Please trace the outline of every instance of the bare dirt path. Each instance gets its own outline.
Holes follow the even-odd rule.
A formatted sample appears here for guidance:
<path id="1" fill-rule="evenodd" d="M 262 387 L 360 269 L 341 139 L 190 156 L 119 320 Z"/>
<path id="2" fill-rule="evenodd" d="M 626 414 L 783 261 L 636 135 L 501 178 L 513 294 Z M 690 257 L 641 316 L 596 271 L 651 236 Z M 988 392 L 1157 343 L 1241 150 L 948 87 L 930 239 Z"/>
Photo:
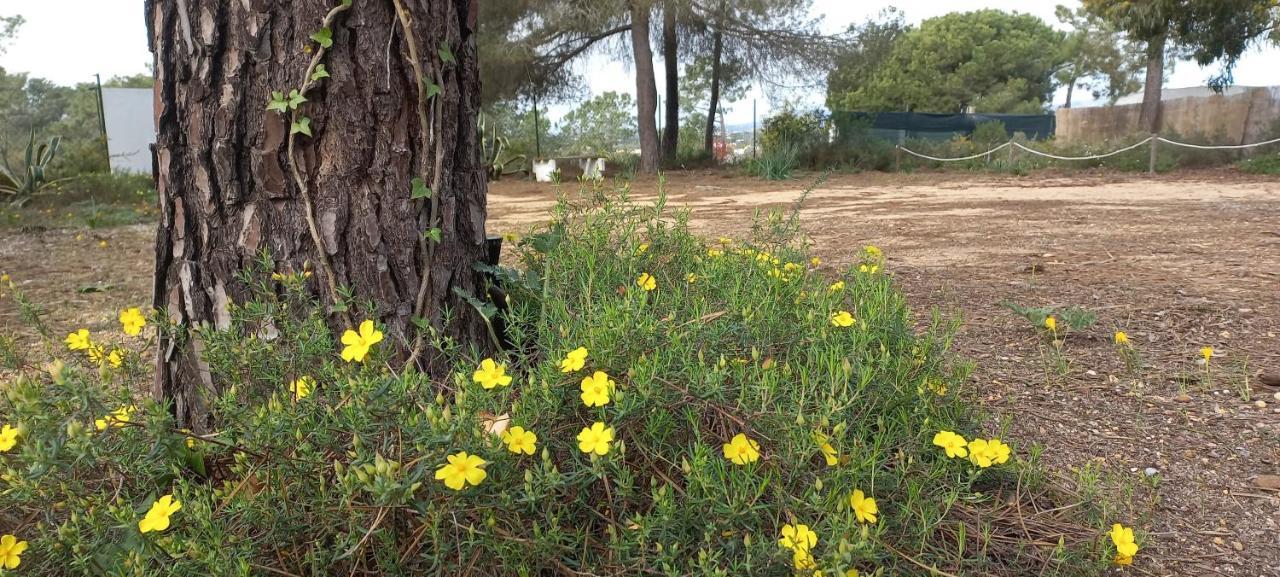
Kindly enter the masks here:
<path id="1" fill-rule="evenodd" d="M 1045 445 L 1043 459 L 1062 472 L 1088 466 L 1101 476 L 1100 487 L 1137 486 L 1119 520 L 1142 527 L 1149 542 L 1131 571 L 1152 575 L 1280 575 L 1280 489 L 1257 485 L 1258 475 L 1280 475 L 1280 388 L 1259 382 L 1259 374 L 1280 374 L 1280 181 L 1243 176 L 1230 170 L 1164 176 L 1089 174 L 995 177 L 983 174 L 839 175 L 816 186 L 804 206 L 802 223 L 830 272 L 847 265 L 863 244 L 883 247 L 891 270 L 923 319 L 934 305 L 965 318 L 955 348 L 978 365 L 968 392 L 982 401 L 1024 455 L 1033 443 Z M 85 325 L 94 330 L 116 330 L 114 311 L 150 301 L 152 227 L 135 226 L 97 230 L 0 228 L 0 268 L 49 309 L 48 320 L 58 332 Z M 794 204 L 809 179 L 769 183 L 721 172 L 686 172 L 668 180 L 669 205 L 690 207 L 693 227 L 706 234 L 746 238 L 755 209 Z M 577 187 L 506 181 L 491 184 L 489 232 L 521 234 L 545 219 L 559 192 L 574 193 Z M 1081 306 L 1097 314 L 1098 324 L 1065 339 L 1065 374 L 1050 363 L 1045 339 L 1025 320 L 999 304 L 1006 299 L 1027 306 Z M 1128 374 L 1110 339 L 1115 329 L 1126 330 L 1148 365 L 1138 376 Z M 12 299 L 0 298 L 0 328 L 7 333 L 19 323 Z M 1211 384 L 1194 360 L 1205 345 L 1215 347 Z M 653 198 L 657 182 L 645 179 L 631 184 L 636 198 Z"/>

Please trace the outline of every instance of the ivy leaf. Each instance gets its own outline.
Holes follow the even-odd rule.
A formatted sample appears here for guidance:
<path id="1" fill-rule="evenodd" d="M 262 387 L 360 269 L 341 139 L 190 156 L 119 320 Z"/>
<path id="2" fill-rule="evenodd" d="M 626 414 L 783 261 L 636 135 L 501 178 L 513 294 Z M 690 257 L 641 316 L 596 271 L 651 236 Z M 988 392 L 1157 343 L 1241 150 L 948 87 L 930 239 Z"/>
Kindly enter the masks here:
<path id="1" fill-rule="evenodd" d="M 322 78 L 327 78 L 331 76 L 327 71 L 325 66 L 322 62 L 316 65 L 310 80 L 314 82 Z"/>
<path id="2" fill-rule="evenodd" d="M 301 133 L 307 136 L 312 136 L 310 128 L 310 118 L 303 116 L 291 124 L 290 133 L 291 134 Z"/>
<path id="3" fill-rule="evenodd" d="M 439 50 L 439 56 L 444 64 L 455 64 L 456 60 L 446 41 L 442 41 Z"/>
<path id="4" fill-rule="evenodd" d="M 269 111 L 276 111 L 280 113 L 285 113 L 288 109 L 288 103 L 281 91 L 272 91 L 272 97 L 266 108 Z"/>
<path id="5" fill-rule="evenodd" d="M 352 4 L 353 0 L 342 0 L 342 5 L 345 7 L 350 7 Z"/>
<path id="6" fill-rule="evenodd" d="M 287 104 L 289 109 L 294 110 L 301 104 L 308 100 L 296 89 L 292 89 L 289 95 Z"/>
<path id="7" fill-rule="evenodd" d="M 309 37 L 323 48 L 327 48 L 331 47 L 333 43 L 332 38 L 332 32 L 330 28 L 324 27 L 309 36 Z"/>
<path id="8" fill-rule="evenodd" d="M 440 242 L 442 237 L 442 233 L 440 228 L 434 227 L 424 232 L 424 236 L 429 239 L 436 243 Z"/>
<path id="9" fill-rule="evenodd" d="M 428 80 L 424 80 L 425 88 L 424 99 L 429 100 L 441 93 L 441 87 Z"/>
<path id="10" fill-rule="evenodd" d="M 419 178 L 413 178 L 411 184 L 412 184 L 411 199 L 430 198 L 432 194 L 431 188 L 425 185 L 425 183 Z"/>

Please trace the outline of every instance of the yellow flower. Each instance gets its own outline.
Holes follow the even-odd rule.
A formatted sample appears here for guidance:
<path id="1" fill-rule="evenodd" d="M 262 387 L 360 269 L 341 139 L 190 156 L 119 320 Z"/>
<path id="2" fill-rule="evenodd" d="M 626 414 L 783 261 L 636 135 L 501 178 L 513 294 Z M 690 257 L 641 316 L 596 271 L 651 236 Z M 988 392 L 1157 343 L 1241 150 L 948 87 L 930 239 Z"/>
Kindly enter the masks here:
<path id="1" fill-rule="evenodd" d="M 827 466 L 832 467 L 836 466 L 839 462 L 839 456 L 838 452 L 829 442 L 828 438 L 825 434 L 814 432 L 814 439 L 819 446 Z"/>
<path id="2" fill-rule="evenodd" d="M 830 321 L 833 326 L 840 327 L 851 327 L 855 322 L 855 318 L 847 311 L 841 310 L 831 315 Z"/>
<path id="3" fill-rule="evenodd" d="M 844 290 L 845 286 L 845 282 L 841 280 L 831 284 L 828 288 L 828 292 L 832 293 L 837 292 Z"/>
<path id="4" fill-rule="evenodd" d="M 604 406 L 610 402 L 610 393 L 617 384 L 610 379 L 606 373 L 602 371 L 595 371 L 593 375 L 583 378 L 581 382 L 581 398 L 585 405 L 589 407 L 596 406 Z"/>
<path id="5" fill-rule="evenodd" d="M 947 385 L 944 382 L 936 380 L 928 380 L 928 389 L 939 396 L 944 396 L 948 389 Z"/>
<path id="6" fill-rule="evenodd" d="M 962 436 L 950 431 L 940 431 L 933 438 L 933 444 L 944 449 L 949 458 L 966 457 L 968 453 L 965 440 Z"/>
<path id="7" fill-rule="evenodd" d="M 981 468 L 985 468 L 989 467 L 993 464 L 992 457 L 987 441 L 979 438 L 975 438 L 968 443 L 967 447 L 969 460 L 975 465 Z"/>
<path id="8" fill-rule="evenodd" d="M 566 356 L 559 364 L 560 369 L 562 373 L 574 372 L 583 368 L 589 351 L 584 347 L 579 347 L 569 352 Z"/>
<path id="9" fill-rule="evenodd" d="M 503 432 L 501 436 L 509 451 L 519 454 L 522 453 L 529 455 L 535 454 L 537 438 L 536 434 L 519 426 L 515 426 L 508 430 Z"/>
<path id="10" fill-rule="evenodd" d="M 87 356 L 92 363 L 102 365 L 107 357 L 107 352 L 103 346 L 97 344 L 91 343 L 89 347 L 85 351 Z"/>
<path id="11" fill-rule="evenodd" d="M 852 568 L 845 571 L 844 577 L 859 577 L 859 573 L 856 569 Z"/>
<path id="12" fill-rule="evenodd" d="M 807 551 L 817 545 L 817 535 L 806 524 L 784 524 L 781 530 L 781 537 L 778 543 L 783 547 L 795 551 Z"/>
<path id="13" fill-rule="evenodd" d="M 867 274 L 875 274 L 879 270 L 879 265 L 874 265 L 861 264 L 859 267 L 859 272 Z"/>
<path id="14" fill-rule="evenodd" d="M 718 258 L 723 256 L 724 251 L 720 249 L 711 248 L 707 250 L 707 255 L 712 258 Z"/>
<path id="15" fill-rule="evenodd" d="M 1002 464 L 1007 462 L 1011 454 L 1011 448 L 1002 442 L 997 438 L 993 438 L 987 441 L 987 448 L 989 456 L 994 464 Z"/>
<path id="16" fill-rule="evenodd" d="M 103 430 L 110 426 L 117 427 L 122 427 L 131 420 L 131 416 L 136 407 L 132 406 L 126 406 L 118 409 L 103 418 L 95 420 L 95 425 L 97 430 Z"/>
<path id="17" fill-rule="evenodd" d="M 20 556 L 27 548 L 29 544 L 25 541 L 18 541 L 14 535 L 6 534 L 0 537 L 0 567 L 10 570 L 15 569 L 21 564 Z"/>
<path id="18" fill-rule="evenodd" d="M 649 247 L 649 243 L 641 243 L 637 248 L 637 255 L 642 255 L 646 253 Z"/>
<path id="19" fill-rule="evenodd" d="M 0 283 L 9 283 L 11 280 L 10 274 L 4 273 L 0 275 Z"/>
<path id="20" fill-rule="evenodd" d="M 1051 315 L 1044 318 L 1044 327 L 1051 331 L 1056 331 L 1056 318 Z"/>
<path id="21" fill-rule="evenodd" d="M 345 345 L 340 357 L 347 362 L 364 362 L 368 355 L 370 348 L 383 340 L 383 333 L 376 329 L 373 320 L 366 320 L 361 323 L 358 333 L 349 329 L 344 332 L 340 342 Z"/>
<path id="22" fill-rule="evenodd" d="M 480 384 L 485 389 L 492 389 L 498 386 L 506 386 L 510 384 L 512 380 L 511 376 L 505 374 L 505 365 L 496 363 L 492 358 L 486 358 L 481 362 L 480 366 L 473 374 L 473 381 Z"/>
<path id="23" fill-rule="evenodd" d="M 746 465 L 757 461 L 760 457 L 759 444 L 755 441 L 746 437 L 744 433 L 739 433 L 732 438 L 730 442 L 723 445 L 723 454 L 725 458 L 738 465 Z"/>
<path id="24" fill-rule="evenodd" d="M 644 272 L 636 280 L 636 285 L 645 291 L 653 291 L 656 287 L 656 280 L 650 273 Z"/>
<path id="25" fill-rule="evenodd" d="M 1114 340 L 1115 344 L 1123 346 L 1129 345 L 1129 339 L 1127 335 L 1124 331 L 1116 331 L 1114 336 Z"/>
<path id="26" fill-rule="evenodd" d="M 858 489 L 853 491 L 849 498 L 850 505 L 856 517 L 859 522 L 875 524 L 877 520 L 878 507 L 874 498 L 866 497 L 862 490 Z"/>
<path id="27" fill-rule="evenodd" d="M 873 245 L 868 245 L 863 249 L 866 256 L 874 260 L 878 261 L 883 259 L 883 254 L 882 250 L 878 247 Z"/>
<path id="28" fill-rule="evenodd" d="M 6 452 L 12 449 L 16 444 L 20 434 L 19 430 L 7 424 L 0 428 L 0 452 Z"/>
<path id="29" fill-rule="evenodd" d="M 585 453 L 603 456 L 609 452 L 611 443 L 614 437 L 614 429 L 611 427 L 606 427 L 603 422 L 595 422 L 589 427 L 584 427 L 577 437 L 579 449 Z"/>
<path id="30" fill-rule="evenodd" d="M 171 495 L 164 495 L 154 502 L 149 510 L 138 524 L 140 532 L 145 533 L 155 531 L 163 531 L 170 526 L 170 516 L 181 508 L 181 503 L 173 499 Z"/>
<path id="31" fill-rule="evenodd" d="M 1109 535 L 1116 549 L 1115 565 L 1131 565 L 1133 557 L 1137 554 L 1139 548 L 1135 540 L 1132 528 L 1128 528 L 1118 523 L 1113 525 Z"/>
<path id="32" fill-rule="evenodd" d="M 811 552 L 807 549 L 797 549 L 793 551 L 793 565 L 796 570 L 808 570 L 816 568 L 816 561 Z"/>
<path id="33" fill-rule="evenodd" d="M 437 469 L 434 475 L 435 479 L 443 481 L 446 487 L 455 490 L 463 490 L 467 484 L 474 486 L 479 485 L 487 476 L 487 472 L 481 467 L 487 463 L 479 456 L 467 454 L 464 450 L 446 457 L 448 462 Z"/>
<path id="34" fill-rule="evenodd" d="M 89 349 L 92 345 L 88 329 L 80 329 L 74 332 L 69 333 L 64 342 L 65 342 L 70 350 L 82 350 Z"/>
<path id="35" fill-rule="evenodd" d="M 122 330 L 126 335 L 133 336 L 138 336 L 147 322 L 145 317 L 138 308 L 129 308 L 120 312 L 118 318 L 122 326 Z"/>
<path id="36" fill-rule="evenodd" d="M 820 266 L 821 262 L 820 258 L 815 256 L 810 259 L 810 265 L 814 267 L 816 267 Z"/>
<path id="37" fill-rule="evenodd" d="M 1200 353 L 1206 363 L 1213 357 L 1214 353 L 1214 348 L 1211 346 L 1206 346 L 1201 348 Z"/>
<path id="38" fill-rule="evenodd" d="M 691 283 L 690 284 L 694 283 L 698 280 L 698 276 L 694 273 L 688 273 L 686 277 L 687 283 Z"/>
<path id="39" fill-rule="evenodd" d="M 301 399 L 305 398 L 311 394 L 315 387 L 315 382 L 313 378 L 309 376 L 303 376 L 290 383 L 289 388 L 290 393 L 297 399 Z"/>

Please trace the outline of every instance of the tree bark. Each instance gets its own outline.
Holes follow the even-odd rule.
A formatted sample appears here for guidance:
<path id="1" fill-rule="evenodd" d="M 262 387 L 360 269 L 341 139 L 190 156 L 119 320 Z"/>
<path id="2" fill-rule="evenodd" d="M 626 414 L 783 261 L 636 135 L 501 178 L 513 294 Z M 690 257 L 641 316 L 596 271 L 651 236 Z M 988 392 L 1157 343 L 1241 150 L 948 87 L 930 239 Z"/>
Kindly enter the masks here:
<path id="1" fill-rule="evenodd" d="M 662 148 L 664 159 L 672 161 L 677 157 L 679 133 L 679 85 L 678 62 L 678 43 L 676 26 L 677 16 L 676 0 L 666 0 L 663 9 L 663 51 L 664 55 L 666 104 L 665 113 L 665 128 L 662 140 Z"/>
<path id="2" fill-rule="evenodd" d="M 485 325 L 477 313 L 454 293 L 454 288 L 480 295 L 482 282 L 471 266 L 485 257 L 485 175 L 479 159 L 476 123 L 480 92 L 476 53 L 474 0 L 399 0 L 407 14 L 401 19 L 394 0 L 364 0 L 348 5 L 332 0 L 259 0 L 251 3 L 216 0 L 146 0 L 145 11 L 155 65 L 156 179 L 161 218 L 157 235 L 153 306 L 167 314 L 179 332 L 160 338 L 154 394 L 169 402 L 179 425 L 202 431 L 212 426 L 207 401 L 225 386 L 204 364 L 198 327 L 228 328 L 228 306 L 251 299 L 250 289 L 235 276 L 266 250 L 279 272 L 315 271 L 307 286 L 326 308 L 334 332 L 371 317 L 382 327 L 393 362 L 407 359 L 417 335 L 412 319 L 421 317 L 460 343 L 487 346 Z M 288 92 L 303 87 L 307 101 L 288 115 L 266 110 L 272 91 Z M 334 286 L 352 292 L 358 302 L 371 302 L 373 311 L 336 312 Z M 416 364 L 436 375 L 446 372 L 444 356 L 424 350 Z M 410 200 L 414 177 L 433 187 L 434 200 Z M 421 106 L 419 74 L 442 90 Z M 325 51 L 310 37 L 328 22 L 333 45 Z M 290 135 L 292 115 L 309 118 L 310 135 Z M 310 64 L 323 63 L 329 76 L 310 82 Z M 425 230 L 440 228 L 440 242 L 424 240 Z M 447 326 L 442 326 L 445 306 L 452 312 Z"/>
<path id="3" fill-rule="evenodd" d="M 1161 126 L 1162 91 L 1164 64 L 1165 37 L 1161 36 L 1149 41 L 1147 48 L 1147 59 L 1143 101 L 1139 118 L 1139 128 L 1148 133 L 1155 133 L 1160 131 Z"/>
<path id="4" fill-rule="evenodd" d="M 711 155 L 716 154 L 716 112 L 719 106 L 719 77 L 721 77 L 721 58 L 724 54 L 724 39 L 718 27 L 712 34 L 712 97 L 710 97 L 710 104 L 707 108 L 707 132 L 703 137 L 703 149 Z"/>
<path id="5" fill-rule="evenodd" d="M 1076 81 L 1075 77 L 1069 81 L 1067 85 L 1068 87 L 1063 108 L 1070 109 L 1071 107 L 1074 88 Z"/>
<path id="6" fill-rule="evenodd" d="M 657 174 L 659 165 L 659 143 L 656 122 L 656 86 L 650 37 L 651 6 L 647 0 L 630 0 L 631 33 L 636 72 L 639 138 L 641 147 L 641 156 L 639 164 L 639 172 L 646 174 Z"/>

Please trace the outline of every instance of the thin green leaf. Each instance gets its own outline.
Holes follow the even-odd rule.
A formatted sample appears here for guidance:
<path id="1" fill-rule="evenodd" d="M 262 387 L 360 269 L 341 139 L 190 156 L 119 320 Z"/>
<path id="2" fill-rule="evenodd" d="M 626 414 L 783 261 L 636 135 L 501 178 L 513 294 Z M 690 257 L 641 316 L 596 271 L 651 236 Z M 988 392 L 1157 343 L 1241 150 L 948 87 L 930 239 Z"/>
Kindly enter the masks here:
<path id="1" fill-rule="evenodd" d="M 314 82 L 320 79 L 330 77 L 330 75 L 327 71 L 325 65 L 322 63 L 318 63 L 314 69 L 310 79 Z"/>
<path id="2" fill-rule="evenodd" d="M 310 128 L 310 118 L 305 116 L 300 118 L 291 124 L 290 134 L 300 133 L 308 136 L 312 136 Z"/>
<path id="3" fill-rule="evenodd" d="M 330 28 L 324 27 L 310 35 L 310 38 L 322 47 L 327 49 L 332 46 L 332 32 Z"/>
<path id="4" fill-rule="evenodd" d="M 419 178 L 414 178 L 412 181 L 411 199 L 430 198 L 432 194 L 431 188 L 425 185 L 425 183 Z"/>
<path id="5" fill-rule="evenodd" d="M 296 109 L 301 104 L 308 100 L 296 89 L 294 89 L 289 93 L 288 104 L 288 108 L 292 110 Z"/>
<path id="6" fill-rule="evenodd" d="M 439 50 L 439 55 L 442 62 L 446 64 L 455 64 L 456 60 L 446 41 L 442 41 Z"/>

